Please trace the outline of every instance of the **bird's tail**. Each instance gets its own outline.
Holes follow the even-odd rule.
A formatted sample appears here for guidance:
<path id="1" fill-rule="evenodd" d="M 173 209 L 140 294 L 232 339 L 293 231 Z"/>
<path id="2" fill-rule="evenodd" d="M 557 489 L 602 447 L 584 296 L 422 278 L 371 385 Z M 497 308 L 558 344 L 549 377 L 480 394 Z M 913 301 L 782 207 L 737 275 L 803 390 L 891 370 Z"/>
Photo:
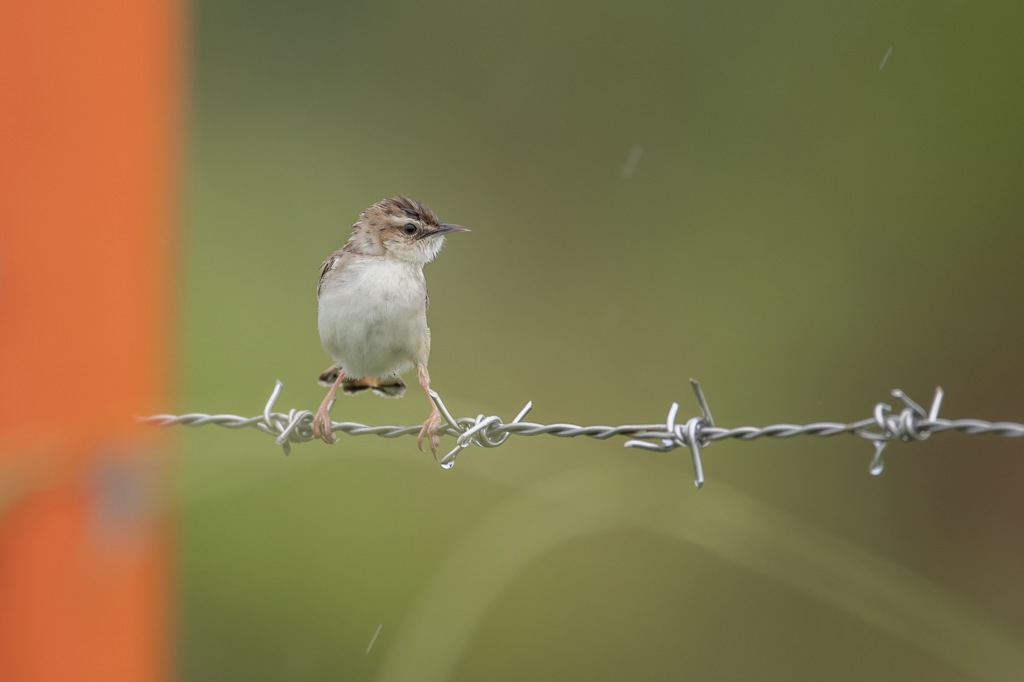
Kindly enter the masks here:
<path id="1" fill-rule="evenodd" d="M 382 397 L 402 397 L 406 389 L 405 383 L 398 377 L 384 377 L 380 378 L 372 377 L 353 378 L 345 377 L 342 381 L 341 388 L 345 394 L 354 395 L 369 390 Z M 331 387 L 337 379 L 341 369 L 337 366 L 333 366 L 320 375 L 318 381 L 322 386 Z"/>

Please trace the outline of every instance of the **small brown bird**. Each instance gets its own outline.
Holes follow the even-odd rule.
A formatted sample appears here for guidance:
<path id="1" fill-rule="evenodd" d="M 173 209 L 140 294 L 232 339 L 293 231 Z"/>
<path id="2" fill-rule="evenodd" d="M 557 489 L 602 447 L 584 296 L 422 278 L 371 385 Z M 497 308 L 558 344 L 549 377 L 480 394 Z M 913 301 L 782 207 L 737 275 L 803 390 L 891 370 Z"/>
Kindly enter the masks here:
<path id="1" fill-rule="evenodd" d="M 432 409 L 417 438 L 420 450 L 424 437 L 435 456 L 439 444 L 440 412 L 429 397 L 430 381 L 427 366 L 430 347 L 430 332 L 425 318 L 429 301 L 422 267 L 439 254 L 447 233 L 469 231 L 464 226 L 441 223 L 429 207 L 411 198 L 396 196 L 381 201 L 363 211 L 345 245 L 323 260 L 318 288 L 318 324 L 322 347 L 337 363 L 319 376 L 320 384 L 331 388 L 313 418 L 313 434 L 327 443 L 335 442 L 329 410 L 339 387 L 348 395 L 368 390 L 385 397 L 401 397 L 406 389 L 401 374 L 415 367 L 420 385 L 428 395 Z"/>

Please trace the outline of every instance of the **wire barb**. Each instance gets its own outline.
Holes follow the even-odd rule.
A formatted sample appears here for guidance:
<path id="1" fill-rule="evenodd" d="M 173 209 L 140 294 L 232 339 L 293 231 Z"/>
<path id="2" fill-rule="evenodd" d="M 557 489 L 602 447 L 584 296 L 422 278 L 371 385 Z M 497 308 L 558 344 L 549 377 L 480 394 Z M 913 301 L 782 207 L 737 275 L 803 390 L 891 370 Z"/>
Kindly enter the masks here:
<path id="1" fill-rule="evenodd" d="M 695 394 L 703 416 L 690 418 L 685 425 L 677 426 L 675 420 L 679 407 L 679 403 L 673 402 L 669 409 L 664 432 L 669 436 L 661 438 L 661 443 L 654 443 L 638 438 L 627 441 L 624 447 L 634 447 L 663 452 L 671 451 L 677 447 L 690 447 L 694 471 L 694 487 L 701 488 L 704 482 L 704 476 L 701 449 L 711 443 L 704 433 L 705 429 L 714 427 L 714 421 L 707 401 L 699 382 L 692 378 L 690 382 Z"/>
<path id="2" fill-rule="evenodd" d="M 699 383 L 690 379 L 702 415 L 677 423 L 680 404 L 673 402 L 663 423 L 613 426 L 597 425 L 583 426 L 563 423 L 541 424 L 523 421 L 534 405 L 529 401 L 512 421 L 505 423 L 498 417 L 479 414 L 474 418 L 455 418 L 435 390 L 429 393 L 445 421 L 439 433 L 456 437 L 456 446 L 439 461 L 444 469 L 452 468 L 459 453 L 471 445 L 492 448 L 503 444 L 512 434 L 525 436 L 588 437 L 603 440 L 619 436 L 629 437 L 624 446 L 659 452 L 669 452 L 681 447 L 689 449 L 693 465 L 695 486 L 700 488 L 705 480 L 702 454 L 714 441 L 726 439 L 788 438 L 798 436 L 827 437 L 848 434 L 870 441 L 875 449 L 868 471 L 876 476 L 884 472 L 883 452 L 891 441 L 922 441 L 939 432 L 954 431 L 972 435 L 984 434 L 1015 438 L 1024 437 L 1024 424 L 1012 422 L 992 422 L 975 419 L 950 420 L 939 417 L 944 391 L 937 387 L 928 411 L 897 388 L 890 393 L 905 406 L 897 413 L 885 402 L 876 403 L 870 417 L 853 423 L 827 422 L 759 426 L 722 427 L 715 424 L 707 399 Z M 278 380 L 260 416 L 248 418 L 234 415 L 215 415 L 195 413 L 180 415 L 157 415 L 138 418 L 141 423 L 156 426 L 203 426 L 212 424 L 228 428 L 255 428 L 274 437 L 277 444 L 289 455 L 292 444 L 311 441 L 313 413 L 307 410 L 290 409 L 287 413 L 275 412 L 274 407 L 284 387 Z M 349 422 L 333 422 L 332 431 L 352 435 L 373 435 L 390 438 L 420 433 L 420 426 L 372 426 Z"/>
<path id="3" fill-rule="evenodd" d="M 467 420 L 457 420 L 450 412 L 437 392 L 431 389 L 429 394 L 448 426 L 448 432 L 457 435 L 456 447 L 440 460 L 440 465 L 445 469 L 450 469 L 454 466 L 456 457 L 459 452 L 473 444 L 483 447 L 496 447 L 505 442 L 510 435 L 509 431 L 503 430 L 506 426 L 498 416 L 486 416 L 479 414 L 471 425 L 464 424 Z M 532 408 L 532 401 L 527 403 L 510 424 L 519 424 Z"/>
<path id="4" fill-rule="evenodd" d="M 901 389 L 894 389 L 890 394 L 904 403 L 905 407 L 898 415 L 891 414 L 892 408 L 888 403 L 877 403 L 874 410 L 874 421 L 880 432 L 861 430 L 856 434 L 873 442 L 875 449 L 874 455 L 869 465 L 869 472 L 873 475 L 877 476 L 884 472 L 883 452 L 890 441 L 896 439 L 906 442 L 925 440 L 931 435 L 931 427 L 938 422 L 938 415 L 944 395 L 942 388 L 937 386 L 930 410 L 926 412 L 923 407 L 908 396 Z"/>

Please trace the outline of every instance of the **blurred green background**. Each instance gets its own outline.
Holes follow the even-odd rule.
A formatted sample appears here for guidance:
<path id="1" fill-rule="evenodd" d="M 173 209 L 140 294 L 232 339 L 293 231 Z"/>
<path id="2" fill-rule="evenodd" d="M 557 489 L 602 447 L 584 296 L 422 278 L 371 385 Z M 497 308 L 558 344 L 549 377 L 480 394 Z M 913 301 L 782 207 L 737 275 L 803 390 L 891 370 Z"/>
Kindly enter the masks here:
<path id="1" fill-rule="evenodd" d="M 192 5 L 191 90 L 183 283 L 181 411 L 257 415 L 278 378 L 285 383 L 278 409 L 315 409 L 324 394 L 315 378 L 329 363 L 317 340 L 315 290 L 320 259 L 344 242 L 359 211 L 386 195 L 408 193 L 474 232 L 453 237 L 428 272 L 434 384 L 456 415 L 512 415 L 533 399 L 533 422 L 656 423 L 678 399 L 683 420 L 698 412 L 686 380 L 700 378 L 719 425 L 861 420 L 897 386 L 925 404 L 937 384 L 947 389 L 944 416 L 1024 421 L 1021 293 L 1024 156 L 1023 5 L 1018 2 L 546 2 L 197 0 Z M 408 438 L 343 437 L 337 445 L 301 444 L 287 458 L 264 434 L 206 428 L 180 433 L 178 667 L 185 680 L 864 680 L 1010 680 L 1024 670 L 1024 507 L 1022 442 L 952 434 L 888 449 L 885 475 L 869 477 L 870 443 L 853 438 L 715 443 L 705 454 L 708 485 L 695 492 L 687 451 L 660 454 L 624 449 L 621 441 L 514 437 L 497 450 L 466 449 L 453 471 L 443 471 Z M 397 401 L 340 398 L 333 418 L 372 424 L 419 424 L 429 411 L 421 394 Z"/>

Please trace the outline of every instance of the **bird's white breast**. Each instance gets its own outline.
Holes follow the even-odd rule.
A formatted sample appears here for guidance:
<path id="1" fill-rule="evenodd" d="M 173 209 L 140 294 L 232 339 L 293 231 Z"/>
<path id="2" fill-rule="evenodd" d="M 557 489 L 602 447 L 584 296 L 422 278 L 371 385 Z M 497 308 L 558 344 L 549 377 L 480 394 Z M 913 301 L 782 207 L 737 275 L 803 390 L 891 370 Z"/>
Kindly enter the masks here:
<path id="1" fill-rule="evenodd" d="M 381 377 L 401 373 L 411 368 L 417 360 L 426 361 L 429 350 L 429 340 L 426 319 L 426 287 L 421 267 L 417 264 L 390 258 L 364 257 L 342 260 L 326 275 L 319 298 L 318 326 L 323 347 L 341 366 L 346 375 L 352 377 Z"/>

